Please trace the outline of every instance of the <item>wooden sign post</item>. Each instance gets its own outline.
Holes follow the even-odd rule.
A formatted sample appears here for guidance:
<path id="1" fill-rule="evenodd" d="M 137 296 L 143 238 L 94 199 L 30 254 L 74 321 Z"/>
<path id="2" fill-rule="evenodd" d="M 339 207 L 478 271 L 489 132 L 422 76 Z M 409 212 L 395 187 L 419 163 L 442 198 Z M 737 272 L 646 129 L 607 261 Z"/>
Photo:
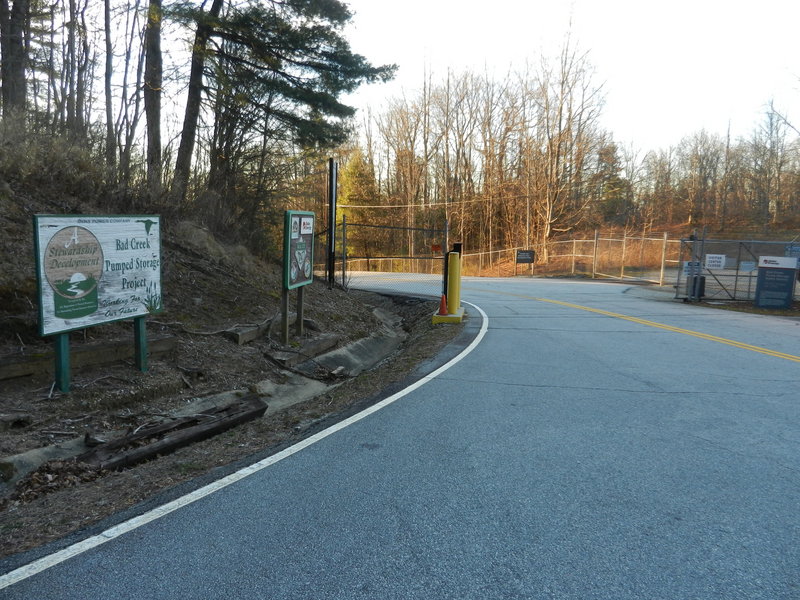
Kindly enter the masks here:
<path id="1" fill-rule="evenodd" d="M 39 327 L 41 336 L 55 336 L 55 382 L 60 391 L 68 394 L 70 383 L 69 332 L 113 321 L 133 319 L 137 369 L 147 371 L 147 344 L 145 316 L 162 311 L 160 237 L 160 216 L 151 216 L 34 215 L 34 235 L 39 303 Z"/>

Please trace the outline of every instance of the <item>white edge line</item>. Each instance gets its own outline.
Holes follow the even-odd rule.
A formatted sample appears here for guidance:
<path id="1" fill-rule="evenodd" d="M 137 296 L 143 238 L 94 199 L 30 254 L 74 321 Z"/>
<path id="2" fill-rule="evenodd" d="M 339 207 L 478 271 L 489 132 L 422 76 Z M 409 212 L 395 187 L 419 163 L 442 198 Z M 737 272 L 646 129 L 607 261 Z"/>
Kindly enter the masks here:
<path id="1" fill-rule="evenodd" d="M 411 385 L 364 410 L 286 449 L 194 491 L 134 518 L 114 526 L 96 535 L 0 576 L 0 590 L 22 581 L 87 551 L 92 549 L 205 497 L 270 466 L 275 464 L 380 410 L 412 392 L 454 366 L 474 350 L 484 337 L 488 329 L 488 315 L 478 306 L 468 302 L 463 302 L 476 309 L 482 318 L 481 328 L 477 336 L 462 352 L 440 367 Z"/>

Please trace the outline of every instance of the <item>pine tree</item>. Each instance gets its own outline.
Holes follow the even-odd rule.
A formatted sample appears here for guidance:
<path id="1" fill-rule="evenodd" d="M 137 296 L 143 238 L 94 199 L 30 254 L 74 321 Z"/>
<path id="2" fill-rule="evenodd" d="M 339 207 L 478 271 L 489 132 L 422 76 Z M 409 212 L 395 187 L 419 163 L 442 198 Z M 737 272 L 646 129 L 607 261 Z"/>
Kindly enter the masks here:
<path id="1" fill-rule="evenodd" d="M 260 122 L 269 124 L 271 135 L 289 140 L 302 146 L 333 146 L 345 140 L 348 133 L 347 120 L 356 111 L 339 100 L 340 95 L 354 90 L 363 83 L 388 80 L 394 74 L 395 66 L 373 66 L 363 56 L 353 53 L 341 32 L 351 16 L 347 6 L 338 0 L 266 0 L 224 4 L 224 0 L 215 0 L 207 13 L 185 4 L 171 7 L 170 13 L 173 17 L 197 22 L 197 33 L 193 53 L 193 68 L 189 86 L 190 102 L 187 109 L 175 174 L 173 197 L 180 201 L 185 197 L 190 167 L 189 160 L 196 136 L 202 88 L 207 87 L 215 89 L 217 110 L 228 110 L 233 102 L 241 115 L 260 113 Z M 205 87 L 200 80 L 203 74 L 211 81 Z"/>

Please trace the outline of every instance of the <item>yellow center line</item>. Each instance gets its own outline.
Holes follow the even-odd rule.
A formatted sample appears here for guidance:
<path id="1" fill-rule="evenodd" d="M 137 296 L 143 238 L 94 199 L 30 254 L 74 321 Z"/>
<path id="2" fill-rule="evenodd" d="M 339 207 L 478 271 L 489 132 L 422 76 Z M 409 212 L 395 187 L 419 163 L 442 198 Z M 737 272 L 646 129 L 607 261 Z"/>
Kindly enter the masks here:
<path id="1" fill-rule="evenodd" d="M 494 291 L 496 293 L 563 306 L 603 315 L 657 328 L 664 330 L 687 335 L 763 354 L 796 362 L 800 362 L 800 356 L 785 353 L 750 344 L 687 329 L 672 326 L 631 316 L 626 315 L 566 302 L 505 292 Z"/>

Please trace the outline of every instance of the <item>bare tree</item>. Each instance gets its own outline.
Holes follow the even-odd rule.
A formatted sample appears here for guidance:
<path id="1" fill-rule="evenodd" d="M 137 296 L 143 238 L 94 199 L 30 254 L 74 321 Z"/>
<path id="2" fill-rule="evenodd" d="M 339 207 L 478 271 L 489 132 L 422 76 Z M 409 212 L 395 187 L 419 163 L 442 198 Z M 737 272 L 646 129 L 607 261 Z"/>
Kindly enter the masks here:
<path id="1" fill-rule="evenodd" d="M 593 82 L 591 67 L 585 54 L 578 54 L 568 42 L 562 51 L 556 69 L 544 62 L 536 83 L 534 99 L 538 104 L 536 131 L 539 156 L 535 162 L 534 192 L 539 239 L 541 244 L 543 262 L 548 260 L 548 243 L 554 234 L 573 230 L 584 218 L 589 196 L 582 193 L 582 176 L 587 158 L 596 148 L 602 137 L 598 135 L 598 119 L 602 105 L 601 88 Z"/>
<path id="2" fill-rule="evenodd" d="M 145 29 L 144 40 L 145 64 L 143 96 L 147 131 L 147 173 L 148 191 L 151 202 L 157 201 L 161 194 L 162 162 L 161 117 L 161 95 L 163 74 L 161 46 L 161 26 L 163 15 L 161 0 L 149 0 L 147 24 Z"/>
<path id="3" fill-rule="evenodd" d="M 114 57 L 113 53 L 112 32 L 111 5 L 111 0 L 104 0 L 103 6 L 105 48 L 105 68 L 104 79 L 105 101 L 106 133 L 106 162 L 109 167 L 114 167 L 116 164 L 116 149 L 114 129 L 113 106 L 113 93 L 112 84 Z"/>

